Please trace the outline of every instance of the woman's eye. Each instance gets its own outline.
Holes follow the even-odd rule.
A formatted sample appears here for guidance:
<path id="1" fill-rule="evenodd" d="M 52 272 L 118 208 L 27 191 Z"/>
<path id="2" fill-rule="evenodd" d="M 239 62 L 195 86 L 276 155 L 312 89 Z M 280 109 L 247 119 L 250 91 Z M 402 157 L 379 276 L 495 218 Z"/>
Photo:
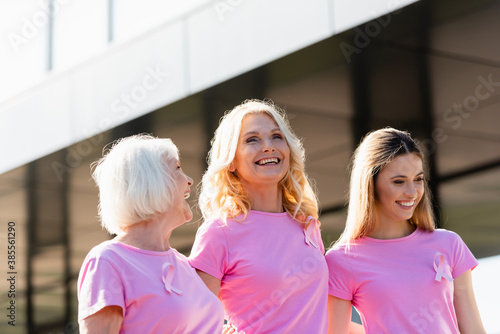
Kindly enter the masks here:
<path id="1" fill-rule="evenodd" d="M 274 139 L 283 139 L 282 135 L 280 134 L 275 134 L 271 137 Z"/>
<path id="2" fill-rule="evenodd" d="M 423 182 L 424 180 L 424 178 L 422 177 L 417 178 L 415 181 L 418 182 Z"/>
<path id="3" fill-rule="evenodd" d="M 405 182 L 402 180 L 397 180 L 393 181 L 395 184 L 402 184 Z"/>
<path id="4" fill-rule="evenodd" d="M 255 137 L 251 137 L 247 139 L 246 142 L 247 143 L 255 142 L 257 139 Z"/>

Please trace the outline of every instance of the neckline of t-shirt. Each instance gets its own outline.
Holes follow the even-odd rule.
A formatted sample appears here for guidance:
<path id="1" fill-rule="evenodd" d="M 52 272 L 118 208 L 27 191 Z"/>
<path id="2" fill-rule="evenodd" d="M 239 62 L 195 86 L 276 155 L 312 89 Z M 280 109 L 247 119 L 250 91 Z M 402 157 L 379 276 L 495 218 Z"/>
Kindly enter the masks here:
<path id="1" fill-rule="evenodd" d="M 173 248 L 171 248 L 165 251 L 157 251 L 147 250 L 135 247 L 124 243 L 117 240 L 112 239 L 110 242 L 126 249 L 139 253 L 150 255 L 159 256 L 163 256 L 169 254 L 173 252 Z"/>
<path id="2" fill-rule="evenodd" d="M 381 243 L 389 243 L 405 241 L 410 239 L 414 237 L 421 232 L 419 227 L 417 227 L 412 233 L 404 237 L 391 239 L 378 239 L 366 236 L 361 239 L 363 239 L 367 241 Z"/>
<path id="3" fill-rule="evenodd" d="M 265 215 L 269 216 L 280 217 L 287 216 L 288 214 L 289 213 L 285 211 L 283 212 L 278 213 L 272 212 L 267 212 L 254 210 L 250 210 L 250 213 L 260 215 Z"/>

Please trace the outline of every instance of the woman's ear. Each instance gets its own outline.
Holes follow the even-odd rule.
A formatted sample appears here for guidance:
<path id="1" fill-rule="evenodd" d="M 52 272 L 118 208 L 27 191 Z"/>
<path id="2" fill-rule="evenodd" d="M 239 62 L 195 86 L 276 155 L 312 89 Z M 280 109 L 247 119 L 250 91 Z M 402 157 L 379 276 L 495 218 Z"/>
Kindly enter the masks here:
<path id="1" fill-rule="evenodd" d="M 229 171 L 233 173 L 235 170 L 235 168 L 233 162 L 231 162 L 228 168 Z"/>

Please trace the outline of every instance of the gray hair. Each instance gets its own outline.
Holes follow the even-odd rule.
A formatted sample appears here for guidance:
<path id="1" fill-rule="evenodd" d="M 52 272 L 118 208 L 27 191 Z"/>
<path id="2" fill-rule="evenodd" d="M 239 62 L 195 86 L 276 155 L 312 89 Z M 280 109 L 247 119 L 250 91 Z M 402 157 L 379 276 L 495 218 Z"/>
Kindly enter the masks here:
<path id="1" fill-rule="evenodd" d="M 142 134 L 123 138 L 113 143 L 111 149 L 100 159 L 91 165 L 93 171 L 92 175 L 99 189 L 99 214 L 102 225 L 110 234 L 117 234 L 123 232 L 125 228 L 139 222 L 148 220 L 160 213 L 166 212 L 171 205 L 174 192 L 174 183 L 168 162 L 174 159 L 179 160 L 178 149 L 171 139 L 162 139 Z"/>

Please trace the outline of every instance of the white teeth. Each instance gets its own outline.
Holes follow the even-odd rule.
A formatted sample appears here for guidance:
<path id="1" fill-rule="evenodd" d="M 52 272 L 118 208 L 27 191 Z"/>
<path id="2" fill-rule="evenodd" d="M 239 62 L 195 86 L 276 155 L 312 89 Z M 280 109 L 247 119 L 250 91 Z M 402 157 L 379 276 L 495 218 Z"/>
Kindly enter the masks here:
<path id="1" fill-rule="evenodd" d="M 268 159 L 263 159 L 258 161 L 257 164 L 261 165 L 270 164 L 277 164 L 279 162 L 277 158 L 266 158 Z"/>
<path id="2" fill-rule="evenodd" d="M 184 196 L 185 199 L 188 199 L 190 197 L 190 193 L 185 193 Z"/>
<path id="3" fill-rule="evenodd" d="M 406 207 L 410 207 L 414 205 L 415 201 L 410 201 L 412 202 L 397 202 L 401 205 Z"/>

